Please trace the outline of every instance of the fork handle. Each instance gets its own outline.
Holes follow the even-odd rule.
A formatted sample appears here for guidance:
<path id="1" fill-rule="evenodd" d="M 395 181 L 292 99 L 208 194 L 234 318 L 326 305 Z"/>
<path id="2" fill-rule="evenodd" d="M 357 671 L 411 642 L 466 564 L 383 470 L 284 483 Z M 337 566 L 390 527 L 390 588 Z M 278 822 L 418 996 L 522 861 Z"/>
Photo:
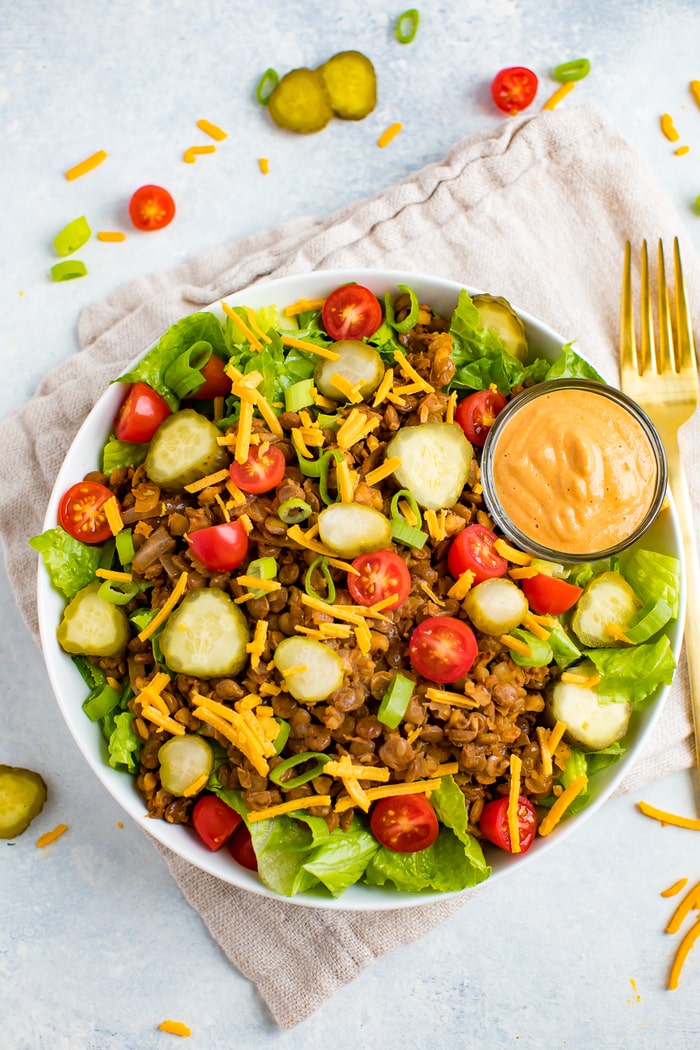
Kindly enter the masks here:
<path id="1" fill-rule="evenodd" d="M 693 515 L 686 475 L 681 460 L 680 450 L 677 441 L 666 443 L 669 485 L 676 506 L 686 562 L 685 584 L 686 588 L 686 615 L 684 633 L 685 651 L 688 668 L 690 700 L 695 735 L 696 757 L 696 772 L 700 775 L 698 764 L 700 760 L 700 595 L 698 589 L 699 565 L 693 523 Z"/>

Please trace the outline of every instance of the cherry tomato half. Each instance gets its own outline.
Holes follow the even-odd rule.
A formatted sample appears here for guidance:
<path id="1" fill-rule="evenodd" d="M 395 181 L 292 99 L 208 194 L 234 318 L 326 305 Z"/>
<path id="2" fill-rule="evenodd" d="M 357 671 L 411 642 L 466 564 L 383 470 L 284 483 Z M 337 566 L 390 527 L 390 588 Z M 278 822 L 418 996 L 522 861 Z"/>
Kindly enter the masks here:
<path id="1" fill-rule="evenodd" d="M 488 433 L 498 414 L 505 406 L 507 402 L 505 396 L 497 391 L 488 389 L 473 393 L 461 401 L 457 406 L 455 413 L 455 420 L 460 426 L 471 443 L 480 447 L 484 445 Z"/>
<path id="2" fill-rule="evenodd" d="M 234 832 L 228 844 L 229 853 L 240 865 L 252 871 L 258 871 L 258 864 L 252 842 L 251 834 L 245 823 L 241 823 Z"/>
<path id="3" fill-rule="evenodd" d="M 493 531 L 479 524 L 473 524 L 468 526 L 454 538 L 449 550 L 447 562 L 449 571 L 456 580 L 466 571 L 474 572 L 474 586 L 486 579 L 504 576 L 508 569 L 507 559 L 498 554 L 494 546 L 498 538 Z"/>
<path id="4" fill-rule="evenodd" d="M 373 807 L 370 819 L 371 831 L 381 844 L 392 851 L 403 853 L 412 853 L 428 848 L 437 838 L 439 826 L 435 810 L 424 794 L 412 794 L 403 796 L 393 796 L 381 799 Z"/>
<path id="5" fill-rule="evenodd" d="M 534 612 L 549 615 L 558 615 L 570 609 L 576 602 L 583 592 L 583 588 L 579 587 L 564 580 L 552 577 L 546 574 L 540 574 L 533 577 L 521 580 L 521 586 L 530 607 Z"/>
<path id="6" fill-rule="evenodd" d="M 203 384 L 190 397 L 197 400 L 212 399 L 216 397 L 226 397 L 231 391 L 232 381 L 225 371 L 225 362 L 218 356 L 212 355 L 201 371 L 204 378 Z"/>
<path id="7" fill-rule="evenodd" d="M 275 445 L 268 445 L 265 450 L 261 451 L 262 446 L 252 446 L 247 459 L 245 463 L 233 462 L 230 467 L 230 475 L 232 480 L 242 491 L 253 494 L 265 493 L 278 486 L 285 474 L 286 464 L 283 452 Z"/>
<path id="8" fill-rule="evenodd" d="M 135 443 L 144 443 L 149 442 L 164 419 L 171 414 L 171 410 L 165 399 L 149 386 L 141 381 L 131 385 L 115 419 L 115 434 L 118 440 Z"/>
<path id="9" fill-rule="evenodd" d="M 472 667 L 478 651 L 477 641 L 473 631 L 465 622 L 449 616 L 433 616 L 423 621 L 414 629 L 409 642 L 409 658 L 412 666 L 419 675 L 437 684 L 446 684 L 454 682 L 465 676 Z"/>
<path id="10" fill-rule="evenodd" d="M 353 560 L 352 566 L 360 574 L 348 573 L 347 583 L 350 594 L 355 602 L 364 606 L 370 606 L 395 594 L 396 600 L 384 607 L 384 611 L 398 608 L 407 598 L 411 588 L 411 576 L 405 561 L 395 552 L 388 550 L 382 550 L 361 555 Z"/>
<path id="11" fill-rule="evenodd" d="M 129 213 L 132 223 L 137 229 L 145 231 L 155 231 L 167 226 L 172 220 L 175 214 L 175 203 L 170 193 L 164 188 L 149 184 L 141 187 L 134 192 L 129 203 Z"/>
<path id="12" fill-rule="evenodd" d="M 500 848 L 508 852 L 513 852 L 508 824 L 508 797 L 487 802 L 482 812 L 479 825 L 482 835 L 491 842 Z M 533 843 L 537 827 L 536 811 L 530 800 L 524 796 L 518 796 L 518 821 L 520 853 L 525 853 Z"/>
<path id="13" fill-rule="evenodd" d="M 218 851 L 230 837 L 243 820 L 241 816 L 216 795 L 207 795 L 198 800 L 192 811 L 192 820 L 194 828 L 205 845 L 212 851 Z"/>
<path id="14" fill-rule="evenodd" d="M 525 67 L 509 67 L 498 72 L 492 81 L 491 90 L 492 96 L 497 107 L 503 111 L 511 115 L 517 114 L 527 108 L 535 98 L 538 86 L 538 79 L 534 72 Z"/>
<path id="15" fill-rule="evenodd" d="M 239 519 L 217 525 L 211 526 L 186 534 L 185 538 L 195 558 L 208 569 L 217 572 L 231 571 L 242 563 L 248 551 L 248 535 L 243 524 Z"/>
<path id="16" fill-rule="evenodd" d="M 335 340 L 360 340 L 374 334 L 382 323 L 382 309 L 375 295 L 366 287 L 355 284 L 347 284 L 335 289 L 327 298 L 322 309 L 322 320 L 328 334 Z"/>
<path id="17" fill-rule="evenodd" d="M 105 486 L 97 482 L 83 481 L 75 484 L 68 489 L 60 501 L 58 513 L 58 520 L 63 529 L 73 537 L 85 543 L 101 543 L 113 535 L 104 510 L 104 504 L 113 497 L 113 493 Z"/>

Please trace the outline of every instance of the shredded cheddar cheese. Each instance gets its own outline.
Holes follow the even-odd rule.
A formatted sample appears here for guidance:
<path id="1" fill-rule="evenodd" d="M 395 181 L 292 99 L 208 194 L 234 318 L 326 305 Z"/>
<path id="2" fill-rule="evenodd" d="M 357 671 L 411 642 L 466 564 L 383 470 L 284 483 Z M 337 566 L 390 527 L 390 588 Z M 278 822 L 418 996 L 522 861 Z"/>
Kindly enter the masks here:
<path id="1" fill-rule="evenodd" d="M 126 234 L 121 231 L 98 231 L 96 235 L 98 240 L 104 242 L 122 242 L 126 240 Z"/>
<path id="2" fill-rule="evenodd" d="M 178 579 L 173 590 L 164 604 L 157 614 L 143 629 L 138 635 L 138 640 L 142 642 L 149 638 L 167 618 L 183 594 L 187 586 L 188 572 L 183 572 Z"/>
<path id="3" fill-rule="evenodd" d="M 575 84 L 572 80 L 561 85 L 542 106 L 542 110 L 552 110 L 574 89 Z"/>
<path id="4" fill-rule="evenodd" d="M 282 585 L 279 581 L 271 579 L 267 579 L 256 576 L 242 575 L 236 578 L 238 583 L 243 587 L 263 590 L 267 592 L 272 592 L 280 589 Z"/>
<path id="5" fill-rule="evenodd" d="M 397 784 L 391 784 L 381 787 L 366 789 L 365 794 L 369 802 L 382 798 L 410 794 L 428 794 L 440 787 L 442 777 L 437 777 L 433 779 Z M 340 797 L 333 808 L 339 813 L 350 808 L 355 804 L 350 797 Z"/>
<path id="6" fill-rule="evenodd" d="M 103 508 L 105 515 L 111 531 L 114 536 L 118 535 L 124 526 L 122 520 L 118 502 L 114 495 L 104 503 Z"/>
<path id="7" fill-rule="evenodd" d="M 373 407 L 378 407 L 386 398 L 393 386 L 394 378 L 394 373 L 392 368 L 387 368 L 381 382 L 375 393 L 373 404 Z"/>
<path id="8" fill-rule="evenodd" d="M 331 804 L 331 799 L 329 795 L 311 795 L 297 798 L 257 811 L 249 811 L 247 815 L 248 822 L 255 822 L 302 809 L 306 809 L 318 806 L 321 807 L 329 807 Z"/>
<path id="9" fill-rule="evenodd" d="M 54 829 L 41 835 L 36 842 L 36 848 L 42 848 L 54 842 L 68 830 L 68 825 L 60 823 Z"/>
<path id="10" fill-rule="evenodd" d="M 510 758 L 510 777 L 509 796 L 507 811 L 508 828 L 512 853 L 521 853 L 520 838 L 520 830 L 518 816 L 519 802 L 521 779 L 522 761 L 518 755 L 513 753 Z"/>
<path id="11" fill-rule="evenodd" d="M 445 423 L 454 423 L 456 405 L 457 403 L 457 391 L 453 391 L 449 396 L 445 414 Z"/>
<path id="12" fill-rule="evenodd" d="M 546 640 L 550 637 L 550 633 L 530 612 L 523 617 L 522 626 L 524 627 L 541 640 Z"/>
<path id="13" fill-rule="evenodd" d="M 218 141 L 223 141 L 228 137 L 226 132 L 224 131 L 218 126 L 205 119 L 201 119 L 197 121 L 197 127 L 206 134 Z"/>
<path id="14" fill-rule="evenodd" d="M 688 884 L 688 877 L 683 877 L 664 890 L 660 894 L 662 897 L 667 898 L 677 895 Z"/>
<path id="15" fill-rule="evenodd" d="M 530 657 L 532 654 L 531 648 L 526 643 L 510 634 L 502 634 L 499 640 L 510 649 L 526 657 Z"/>
<path id="16" fill-rule="evenodd" d="M 355 640 L 360 651 L 363 655 L 367 655 L 371 649 L 371 632 L 366 623 L 355 625 L 354 632 Z"/>
<path id="17" fill-rule="evenodd" d="M 680 944 L 674 959 L 670 972 L 668 986 L 669 990 L 673 990 L 677 988 L 680 974 L 688 954 L 697 939 L 700 935 L 700 919 L 698 919 L 692 927 L 688 930 Z"/>
<path id="18" fill-rule="evenodd" d="M 694 885 L 688 892 L 675 910 L 671 919 L 666 928 L 667 933 L 672 934 L 679 931 L 683 922 L 693 909 L 700 907 L 700 882 Z"/>
<path id="19" fill-rule="evenodd" d="M 685 828 L 693 830 L 700 830 L 700 820 L 686 817 L 663 811 L 642 801 L 638 801 L 638 806 L 642 813 L 647 816 L 657 820 L 665 825 L 671 825 Z"/>
<path id="20" fill-rule="evenodd" d="M 237 431 L 234 458 L 237 463 L 243 464 L 247 461 L 250 451 L 252 423 L 253 417 L 253 403 L 241 399 L 240 403 L 241 407 Z"/>
<path id="21" fill-rule="evenodd" d="M 660 124 L 662 132 L 669 141 L 674 142 L 679 140 L 680 136 L 675 127 L 673 119 L 670 114 L 664 113 L 660 119 Z"/>
<path id="22" fill-rule="evenodd" d="M 355 485 L 353 477 L 355 472 L 351 472 L 347 463 L 344 459 L 336 465 L 336 473 L 338 488 L 343 503 L 353 503 L 355 492 Z"/>
<path id="23" fill-rule="evenodd" d="M 108 155 L 104 150 L 99 150 L 90 156 L 65 172 L 65 177 L 67 181 L 72 181 L 82 176 L 95 168 L 106 160 Z"/>
<path id="24" fill-rule="evenodd" d="M 441 510 L 437 512 L 433 510 L 426 510 L 424 514 L 426 524 L 431 538 L 437 542 L 440 542 L 446 538 L 446 530 L 445 526 L 446 514 L 445 510 Z"/>
<path id="25" fill-rule="evenodd" d="M 185 490 L 190 493 L 196 493 L 208 488 L 224 482 L 230 477 L 229 469 L 226 468 L 202 478 L 185 486 Z"/>
<path id="26" fill-rule="evenodd" d="M 292 336 L 282 335 L 282 341 L 283 345 L 304 350 L 331 361 L 336 361 L 341 357 L 338 353 L 325 347 Z"/>
<path id="27" fill-rule="evenodd" d="M 321 309 L 325 303 L 325 299 L 321 298 L 310 300 L 303 298 L 285 307 L 283 311 L 284 315 L 288 317 L 295 316 L 305 312 L 314 311 Z"/>
<path id="28" fill-rule="evenodd" d="M 450 691 L 432 687 L 429 687 L 426 691 L 426 698 L 432 702 L 444 703 L 450 705 L 466 708 L 473 708 L 477 706 L 474 700 L 461 694 L 454 693 Z"/>
<path id="29" fill-rule="evenodd" d="M 142 707 L 141 713 L 142 717 L 152 722 L 161 728 L 168 731 L 175 736 L 184 735 L 186 731 L 184 726 L 169 716 L 164 714 L 153 705 L 147 704 Z"/>
<path id="30" fill-rule="evenodd" d="M 517 565 L 524 566 L 528 566 L 531 561 L 531 557 L 523 552 L 516 549 L 511 546 L 502 539 L 498 539 L 494 544 L 494 549 L 505 559 Z"/>
<path id="31" fill-rule="evenodd" d="M 427 393 L 433 393 L 435 388 L 423 378 L 409 362 L 403 353 L 399 350 L 394 350 L 394 358 L 404 376 L 417 384 L 417 389 L 424 391 Z"/>
<path id="32" fill-rule="evenodd" d="M 253 349 L 258 351 L 262 349 L 262 345 L 252 331 L 248 327 L 242 319 L 224 300 L 220 300 L 220 304 L 224 312 L 234 323 L 245 337 L 250 343 Z"/>
<path id="33" fill-rule="evenodd" d="M 365 482 L 371 486 L 375 485 L 400 468 L 402 464 L 402 459 L 397 456 L 392 456 L 385 460 L 383 464 L 368 473 L 365 477 Z"/>
<path id="34" fill-rule="evenodd" d="M 550 732 L 548 738 L 547 743 L 550 753 L 554 755 L 566 731 L 566 724 L 560 720 L 558 720 Z"/>
<path id="35" fill-rule="evenodd" d="M 184 1037 L 188 1037 L 192 1034 L 190 1028 L 181 1022 L 169 1019 L 165 1019 L 159 1026 L 159 1030 L 172 1034 Z"/>
<path id="36" fill-rule="evenodd" d="M 598 685 L 601 679 L 601 675 L 597 673 L 587 676 L 573 672 L 563 671 L 560 676 L 560 680 L 566 683 L 579 685 L 585 688 L 593 688 Z"/>
<path id="37" fill-rule="evenodd" d="M 394 122 L 383 131 L 377 141 L 378 148 L 386 148 L 401 131 L 403 127 L 402 123 L 398 122 Z"/>
<path id="38" fill-rule="evenodd" d="M 217 148 L 213 145 L 207 145 L 203 146 L 195 146 L 187 148 L 184 152 L 183 159 L 186 163 L 191 164 L 195 163 L 197 156 L 214 153 Z"/>
<path id="39" fill-rule="evenodd" d="M 185 797 L 191 797 L 197 794 L 201 789 L 205 787 L 208 780 L 208 774 L 203 774 L 193 782 L 184 790 L 183 795 Z"/>
<path id="40" fill-rule="evenodd" d="M 574 800 L 587 787 L 588 779 L 584 774 L 575 778 L 571 782 L 557 799 L 541 822 L 538 829 L 540 836 L 547 836 L 559 822 L 568 808 Z"/>
<path id="41" fill-rule="evenodd" d="M 257 670 L 266 645 L 268 625 L 267 620 L 257 620 L 254 635 L 252 641 L 247 644 L 246 649 L 251 657 L 251 666 L 253 670 Z"/>
<path id="42" fill-rule="evenodd" d="M 445 604 L 443 600 L 438 597 L 425 581 L 421 581 L 419 586 L 431 601 L 440 607 L 444 607 Z"/>
<path id="43" fill-rule="evenodd" d="M 690 152 L 690 147 L 687 145 L 682 145 L 674 150 L 674 154 L 678 156 L 685 155 Z"/>
<path id="44" fill-rule="evenodd" d="M 475 577 L 475 573 L 470 570 L 466 570 L 450 588 L 448 591 L 448 597 L 460 600 L 464 599 L 473 585 Z"/>
<path id="45" fill-rule="evenodd" d="M 109 581 L 131 583 L 133 578 L 131 572 L 124 572 L 113 570 L 98 568 L 94 574 L 98 577 Z"/>
<path id="46" fill-rule="evenodd" d="M 536 732 L 540 748 L 543 776 L 551 776 L 553 772 L 552 757 L 548 742 L 548 732 L 544 727 L 538 726 Z"/>

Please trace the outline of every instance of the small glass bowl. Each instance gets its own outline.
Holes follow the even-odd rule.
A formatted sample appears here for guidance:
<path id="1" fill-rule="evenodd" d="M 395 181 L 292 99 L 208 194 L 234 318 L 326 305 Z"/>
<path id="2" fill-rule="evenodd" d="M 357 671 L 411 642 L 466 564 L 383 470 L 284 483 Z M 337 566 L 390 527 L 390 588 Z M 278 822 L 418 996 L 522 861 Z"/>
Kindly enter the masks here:
<path id="1" fill-rule="evenodd" d="M 559 563 L 577 563 L 609 557 L 622 551 L 638 540 L 651 525 L 658 514 L 666 495 L 667 479 L 667 467 L 664 449 L 658 433 L 648 417 L 637 404 L 619 390 L 599 382 L 579 379 L 559 379 L 540 383 L 527 389 L 512 399 L 498 415 L 488 434 L 483 450 L 481 465 L 481 480 L 486 506 L 495 524 L 514 546 L 535 557 Z M 493 473 L 500 451 L 499 444 L 506 430 L 524 408 L 543 396 L 555 394 L 559 392 L 582 391 L 613 403 L 626 412 L 639 427 L 641 440 L 645 439 L 654 465 L 648 480 L 651 496 L 647 508 L 631 529 L 614 542 L 593 549 L 565 551 L 548 546 L 529 534 L 523 521 L 516 525 L 504 508 Z M 534 446 L 537 451 L 537 433 L 530 432 L 528 450 Z M 567 477 L 559 462 L 559 479 Z M 542 434 L 542 455 L 546 455 L 545 438 Z M 573 485 L 579 483 L 572 470 Z M 577 444 L 576 435 L 573 431 L 572 443 Z M 575 528 L 570 534 L 575 537 Z"/>

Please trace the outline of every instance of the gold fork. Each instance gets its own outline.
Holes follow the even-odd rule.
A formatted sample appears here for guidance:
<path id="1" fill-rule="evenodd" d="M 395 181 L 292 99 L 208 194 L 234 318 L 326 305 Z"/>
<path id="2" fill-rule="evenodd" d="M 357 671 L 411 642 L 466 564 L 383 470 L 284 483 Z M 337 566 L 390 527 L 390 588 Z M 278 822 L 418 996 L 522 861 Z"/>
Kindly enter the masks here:
<path id="1" fill-rule="evenodd" d="M 694 533 L 692 509 L 678 441 L 678 429 L 693 416 L 698 402 L 698 373 L 691 320 L 689 315 L 678 241 L 674 238 L 675 326 L 672 322 L 662 242 L 658 246 L 657 286 L 658 340 L 655 340 L 647 245 L 644 240 L 641 252 L 640 315 L 640 346 L 636 342 L 633 309 L 630 242 L 626 243 L 621 301 L 620 370 L 622 389 L 643 408 L 654 424 L 662 440 L 667 456 L 669 486 L 676 506 L 686 562 L 685 586 L 686 596 L 685 645 L 696 746 L 696 762 L 700 768 L 700 610 L 698 586 L 698 557 Z"/>

